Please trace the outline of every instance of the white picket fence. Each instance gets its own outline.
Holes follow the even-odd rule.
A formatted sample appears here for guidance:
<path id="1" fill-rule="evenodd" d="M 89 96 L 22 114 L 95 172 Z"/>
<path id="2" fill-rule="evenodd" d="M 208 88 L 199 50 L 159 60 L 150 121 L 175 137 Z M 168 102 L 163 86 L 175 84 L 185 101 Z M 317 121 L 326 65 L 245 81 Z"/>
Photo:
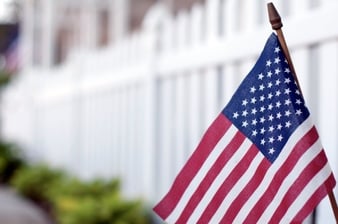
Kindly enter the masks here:
<path id="1" fill-rule="evenodd" d="M 150 202 L 158 201 L 168 189 L 177 173 L 194 149 L 203 133 L 211 122 L 226 104 L 242 79 L 249 71 L 253 65 L 271 31 L 267 16 L 265 0 L 208 0 L 205 5 L 195 4 L 190 11 L 183 11 L 174 17 L 160 4 L 155 5 L 148 13 L 144 21 L 142 30 L 131 35 L 115 45 L 97 51 L 83 50 L 75 52 L 62 67 L 55 69 L 37 69 L 25 70 L 3 93 L 2 118 L 2 135 L 9 139 L 13 139 L 23 145 L 32 159 L 44 160 L 53 165 L 62 167 L 84 178 L 121 176 L 123 183 L 123 188 L 126 195 L 142 195 Z M 338 174 L 338 118 L 338 0 L 277 0 L 273 3 L 279 10 L 285 25 L 284 31 L 307 103 L 314 117 L 333 170 Z M 318 211 L 318 223 L 334 223 L 328 200 L 324 200 Z"/>

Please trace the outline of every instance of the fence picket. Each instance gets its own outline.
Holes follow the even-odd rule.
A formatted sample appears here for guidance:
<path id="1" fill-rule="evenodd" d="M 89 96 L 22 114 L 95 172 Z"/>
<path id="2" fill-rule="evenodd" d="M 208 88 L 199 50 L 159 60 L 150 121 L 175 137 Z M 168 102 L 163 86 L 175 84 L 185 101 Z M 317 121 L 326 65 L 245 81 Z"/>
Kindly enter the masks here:
<path id="1" fill-rule="evenodd" d="M 173 84 L 172 80 L 163 80 L 161 87 L 161 99 L 162 97 L 161 104 L 160 117 L 161 121 L 160 136 L 160 142 L 161 142 L 159 150 L 160 150 L 159 161 L 159 170 L 161 174 L 162 179 L 159 194 L 162 195 L 165 193 L 165 186 L 168 186 L 173 177 L 172 168 L 174 162 L 173 157 L 173 131 L 174 127 L 173 126 L 174 117 L 173 116 L 173 108 L 172 107 L 174 98 L 173 97 L 174 93 L 175 93 Z"/>
<path id="2" fill-rule="evenodd" d="M 192 8 L 190 20 L 191 21 L 190 24 L 191 35 L 190 37 L 191 45 L 194 47 L 198 46 L 203 38 L 204 35 L 202 27 L 203 25 L 203 14 L 202 7 L 200 4 L 196 3 Z"/>
<path id="3" fill-rule="evenodd" d="M 338 146 L 337 138 L 338 130 L 338 121 L 337 117 L 338 109 L 338 85 L 338 67 L 337 63 L 338 57 L 338 44 L 337 40 L 331 40 L 319 47 L 319 78 L 318 93 L 320 101 L 318 107 L 319 111 L 319 121 L 318 126 L 322 141 L 330 164 L 333 170 L 337 170 L 338 158 L 337 148 Z M 327 223 L 333 223 L 335 222 L 329 201 L 326 199 L 321 203 L 320 212 L 320 220 L 326 220 Z M 337 190 L 335 190 L 336 194 L 337 196 Z"/>
<path id="4" fill-rule="evenodd" d="M 225 13 L 224 11 L 225 17 L 225 21 L 224 25 L 225 27 L 224 32 L 226 37 L 231 37 L 235 35 L 238 31 L 239 27 L 238 21 L 238 12 L 239 14 L 238 5 L 239 4 L 238 0 L 226 0 L 224 3 Z"/>
<path id="5" fill-rule="evenodd" d="M 206 1 L 206 7 L 205 5 L 206 14 L 206 22 L 205 27 L 207 36 L 207 40 L 210 41 L 214 40 L 218 36 L 220 32 L 219 33 L 220 13 L 220 9 L 219 11 L 220 5 L 220 0 L 208 0 L 210 1 Z"/>

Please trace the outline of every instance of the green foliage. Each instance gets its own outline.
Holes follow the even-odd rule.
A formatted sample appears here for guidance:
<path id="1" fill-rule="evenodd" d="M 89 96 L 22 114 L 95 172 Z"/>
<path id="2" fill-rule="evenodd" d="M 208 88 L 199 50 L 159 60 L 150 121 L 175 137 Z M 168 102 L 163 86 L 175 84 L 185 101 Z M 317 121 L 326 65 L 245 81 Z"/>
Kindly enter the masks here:
<path id="1" fill-rule="evenodd" d="M 74 179 L 66 182 L 54 196 L 54 204 L 56 207 L 57 219 L 59 224 L 78 224 L 76 223 L 99 224 L 122 223 L 139 224 L 148 223 L 147 217 L 146 217 L 142 203 L 138 200 L 126 200 L 121 197 L 119 186 L 121 185 L 118 180 L 105 181 L 101 180 L 96 180 L 88 182 L 84 182 Z"/>
<path id="2" fill-rule="evenodd" d="M 53 189 L 52 191 L 53 195 L 52 198 L 56 198 L 61 196 L 64 195 L 70 195 L 76 197 L 84 197 L 88 196 L 93 197 L 98 197 L 104 194 L 112 192 L 118 192 L 120 188 L 120 184 L 119 180 L 115 179 L 108 181 L 104 181 L 99 179 L 86 182 L 80 180 L 75 178 L 65 178 L 60 182 L 58 187 Z"/>
<path id="3" fill-rule="evenodd" d="M 25 165 L 25 163 L 20 153 L 20 152 L 19 148 L 15 145 L 10 143 L 2 142 L 0 140 L 0 183 L 5 183 L 9 182 L 13 175 L 16 170 Z"/>
<path id="4" fill-rule="evenodd" d="M 52 169 L 44 165 L 36 165 L 18 171 L 12 181 L 13 186 L 22 194 L 27 197 L 39 202 L 43 201 L 50 206 L 46 206 L 52 211 L 48 211 L 59 224 L 80 224 L 84 223 L 89 224 L 141 224 L 150 223 L 144 208 L 142 201 L 138 200 L 127 200 L 122 197 L 120 191 L 120 184 L 119 180 L 115 179 L 108 181 L 98 179 L 86 182 L 69 176 L 58 170 Z"/>
<path id="5" fill-rule="evenodd" d="M 15 174 L 14 178 L 12 179 L 11 184 L 15 187 L 18 192 L 34 201 L 40 202 L 41 201 L 50 201 L 50 193 L 53 188 L 58 186 L 62 181 L 65 177 L 65 175 L 61 170 L 52 169 L 46 165 L 40 164 L 39 165 L 29 166 L 23 168 L 18 170 Z"/>
<path id="6" fill-rule="evenodd" d="M 4 71 L 0 70 L 0 87 L 5 85 L 9 83 L 12 77 L 12 74 Z"/>

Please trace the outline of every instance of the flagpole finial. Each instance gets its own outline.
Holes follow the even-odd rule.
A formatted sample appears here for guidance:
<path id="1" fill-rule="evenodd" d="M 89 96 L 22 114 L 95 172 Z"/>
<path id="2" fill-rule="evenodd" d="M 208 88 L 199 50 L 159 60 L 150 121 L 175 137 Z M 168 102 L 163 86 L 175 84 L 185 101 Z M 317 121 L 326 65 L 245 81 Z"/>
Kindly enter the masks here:
<path id="1" fill-rule="evenodd" d="M 282 25 L 283 26 L 280 15 L 279 14 L 272 2 L 271 2 L 267 4 L 268 10 L 269 20 L 271 24 L 272 28 L 272 29 L 276 30 L 281 29 Z"/>

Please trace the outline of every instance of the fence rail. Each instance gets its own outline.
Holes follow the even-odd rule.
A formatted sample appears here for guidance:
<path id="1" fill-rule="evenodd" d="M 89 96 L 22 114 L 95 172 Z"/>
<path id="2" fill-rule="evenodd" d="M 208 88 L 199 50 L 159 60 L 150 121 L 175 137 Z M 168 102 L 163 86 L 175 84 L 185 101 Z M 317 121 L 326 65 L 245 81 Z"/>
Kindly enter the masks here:
<path id="1" fill-rule="evenodd" d="M 195 4 L 190 11 L 181 11 L 175 18 L 160 4 L 155 5 L 148 13 L 144 21 L 142 30 L 126 38 L 121 42 L 102 50 L 75 52 L 62 67 L 50 70 L 42 69 L 23 70 L 22 74 L 3 93 L 2 117 L 3 121 L 3 135 L 24 145 L 29 155 L 49 162 L 54 165 L 63 167 L 84 178 L 90 178 L 98 175 L 103 177 L 122 176 L 125 195 L 143 195 L 151 201 L 158 200 L 169 187 L 175 176 L 193 150 L 205 130 L 230 98 L 238 84 L 251 68 L 271 31 L 266 18 L 266 2 L 261 0 L 208 0 L 205 5 Z M 273 1 L 284 17 L 286 36 L 307 103 L 316 121 L 333 170 L 338 173 L 337 139 L 338 129 L 338 25 L 338 0 L 309 0 L 287 1 Z M 328 223 L 331 216 L 328 203 L 324 202 L 319 209 L 318 220 L 324 220 Z"/>

